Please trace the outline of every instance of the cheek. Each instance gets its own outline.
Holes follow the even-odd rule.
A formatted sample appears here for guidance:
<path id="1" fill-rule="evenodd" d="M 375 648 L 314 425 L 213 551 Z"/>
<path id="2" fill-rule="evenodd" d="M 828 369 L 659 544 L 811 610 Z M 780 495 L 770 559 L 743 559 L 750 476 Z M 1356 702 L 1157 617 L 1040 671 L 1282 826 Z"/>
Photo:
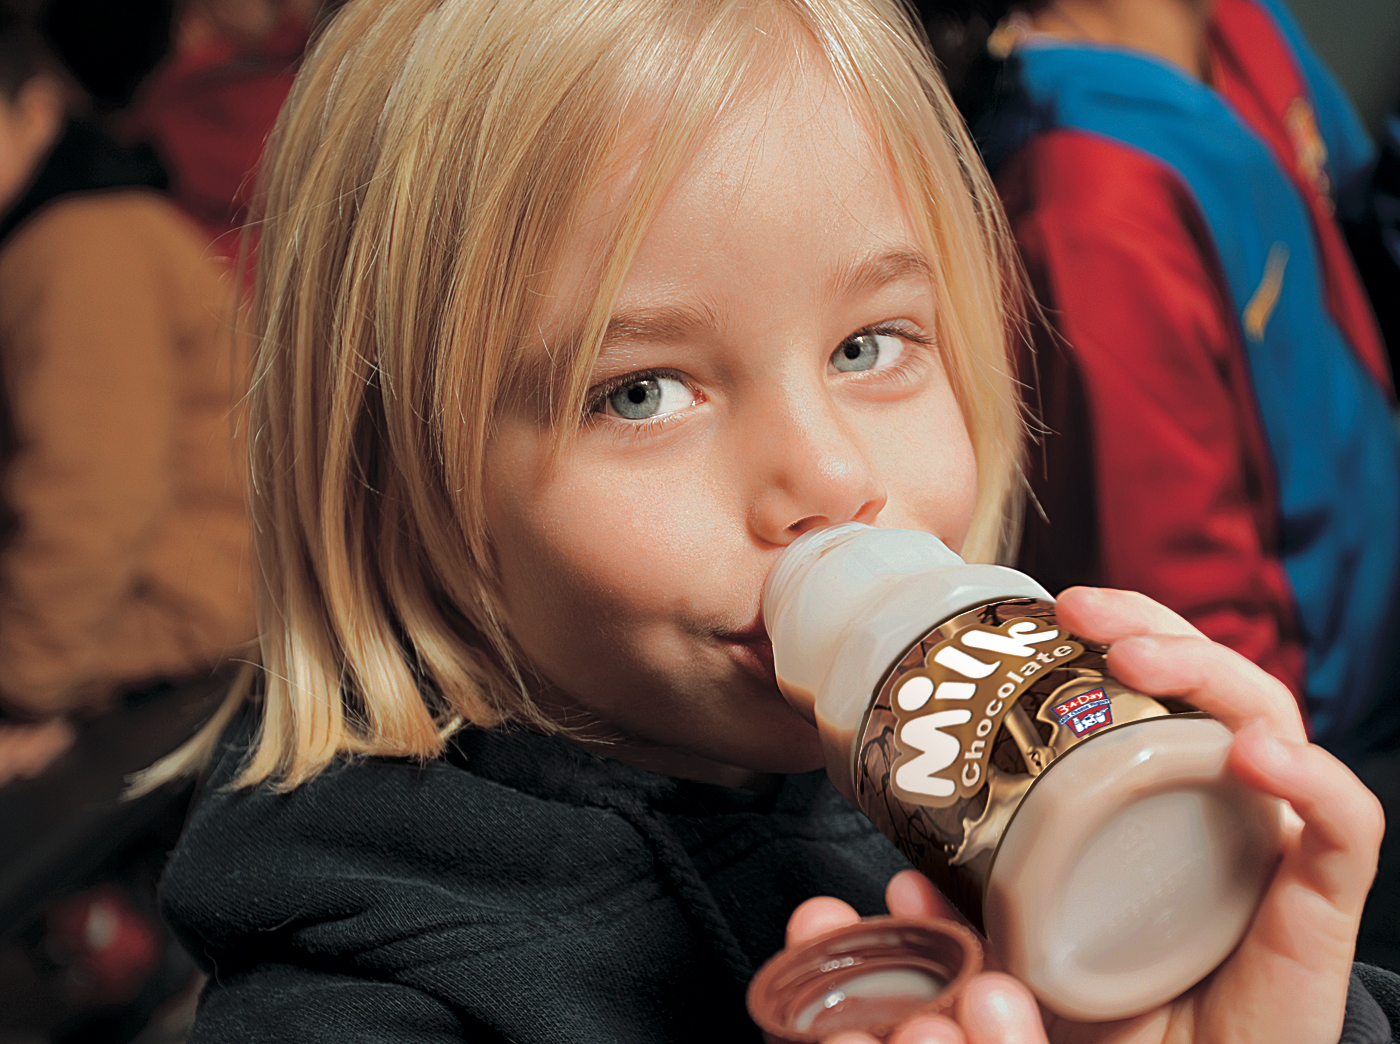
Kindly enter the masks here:
<path id="1" fill-rule="evenodd" d="M 692 605 L 705 579 L 696 569 L 699 552 L 712 529 L 713 513 L 697 475 L 681 467 L 616 469 L 585 457 L 529 482 L 520 479 L 533 471 L 521 461 L 493 461 L 494 474 L 514 476 L 511 484 L 493 489 L 488 496 L 488 525 L 495 542 L 509 624 L 516 640 L 547 674 L 552 661 L 568 655 L 590 661 L 598 659 L 601 642 L 619 662 L 625 652 L 635 659 L 656 643 L 649 635 Z"/>
<path id="2" fill-rule="evenodd" d="M 884 420 L 877 431 L 868 432 L 869 445 L 875 447 L 888 496 L 887 506 L 881 517 L 881 525 L 933 532 L 954 548 L 960 546 L 973 517 L 977 493 L 977 464 L 962 414 L 949 388 L 944 387 Z"/>

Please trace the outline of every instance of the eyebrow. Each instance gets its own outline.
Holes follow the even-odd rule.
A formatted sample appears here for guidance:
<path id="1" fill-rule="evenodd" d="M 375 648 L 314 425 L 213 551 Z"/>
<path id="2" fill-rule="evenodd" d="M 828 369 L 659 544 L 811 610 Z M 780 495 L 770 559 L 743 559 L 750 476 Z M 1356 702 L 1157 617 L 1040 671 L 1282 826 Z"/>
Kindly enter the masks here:
<path id="1" fill-rule="evenodd" d="M 615 312 L 609 320 L 602 341 L 604 349 L 630 343 L 669 343 L 682 340 L 698 329 L 718 329 L 721 324 L 718 314 L 709 306 L 676 305 L 656 308 L 629 309 Z M 933 281 L 932 267 L 922 252 L 906 248 L 896 248 L 841 263 L 823 288 L 827 298 L 851 298 L 902 279 L 912 277 Z"/>
<path id="2" fill-rule="evenodd" d="M 628 343 L 667 343 L 681 340 L 698 329 L 716 329 L 721 325 L 718 315 L 707 304 L 698 307 L 680 305 L 672 306 L 616 311 L 609 320 L 602 341 L 603 348 Z"/>
<path id="3" fill-rule="evenodd" d="M 848 298 L 872 291 L 892 282 L 911 277 L 933 281 L 933 269 L 923 252 L 907 248 L 895 248 L 840 264 L 825 288 L 829 298 Z"/>

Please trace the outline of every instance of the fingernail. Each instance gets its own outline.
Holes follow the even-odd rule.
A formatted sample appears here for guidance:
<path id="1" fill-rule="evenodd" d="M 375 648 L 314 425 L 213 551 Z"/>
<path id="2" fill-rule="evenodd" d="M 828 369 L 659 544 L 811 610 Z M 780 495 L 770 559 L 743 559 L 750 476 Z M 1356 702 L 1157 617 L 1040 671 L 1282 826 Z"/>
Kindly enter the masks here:
<path id="1" fill-rule="evenodd" d="M 980 1013 L 989 1026 L 1004 1030 L 1014 1028 L 1020 1011 L 1019 999 L 1009 991 L 997 990 L 984 995 Z"/>

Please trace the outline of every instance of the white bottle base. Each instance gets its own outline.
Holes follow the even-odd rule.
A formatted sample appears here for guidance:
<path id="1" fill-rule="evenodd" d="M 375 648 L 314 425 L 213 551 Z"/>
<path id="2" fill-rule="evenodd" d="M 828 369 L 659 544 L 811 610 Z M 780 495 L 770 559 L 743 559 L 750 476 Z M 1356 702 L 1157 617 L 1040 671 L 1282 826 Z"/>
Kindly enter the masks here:
<path id="1" fill-rule="evenodd" d="M 1029 791 L 1002 839 L 988 878 L 984 915 L 992 951 L 1054 1011 L 1073 1020 L 1104 1021 L 1136 1015 L 1175 998 L 1208 974 L 1233 950 L 1247 928 L 1278 858 L 1282 804 L 1238 782 L 1223 766 L 1233 736 L 1222 724 L 1204 717 L 1174 716 L 1136 721 L 1089 739 L 1057 758 Z"/>

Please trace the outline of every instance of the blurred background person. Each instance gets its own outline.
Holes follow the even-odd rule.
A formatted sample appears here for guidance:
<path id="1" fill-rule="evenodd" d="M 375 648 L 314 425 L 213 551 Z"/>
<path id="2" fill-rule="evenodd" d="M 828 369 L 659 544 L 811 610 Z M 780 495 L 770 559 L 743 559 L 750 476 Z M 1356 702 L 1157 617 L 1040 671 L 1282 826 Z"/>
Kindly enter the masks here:
<path id="1" fill-rule="evenodd" d="M 20 914 L 21 892 L 0 894 L 6 920 L 0 947 L 0 1040 L 176 1040 L 189 1017 L 199 977 L 156 915 L 154 883 L 178 829 L 186 791 L 128 811 L 116 801 L 122 772 L 146 765 L 151 756 L 110 748 L 134 738 L 127 720 L 189 717 L 177 693 L 199 694 L 254 633 L 246 552 L 242 436 L 235 416 L 246 373 L 234 340 L 237 229 L 264 142 L 291 82 L 311 25 L 310 5 L 252 0 L 0 0 L 0 429 L 0 779 L 38 776 L 7 805 L 0 789 L 0 882 L 16 885 L 10 866 L 72 849 L 72 838 L 90 836 L 99 848 L 39 873 L 67 883 L 41 889 Z M 100 798 L 107 812 L 93 816 L 92 762 L 116 768 Z M 51 811 L 39 819 L 19 812 L 36 804 Z"/>
<path id="2" fill-rule="evenodd" d="M 1394 109 L 1382 121 L 1379 136 L 1379 154 L 1370 181 L 1370 188 L 1354 214 L 1343 215 L 1349 244 L 1369 294 L 1387 349 L 1393 374 L 1400 371 L 1400 109 Z"/>
<path id="3" fill-rule="evenodd" d="M 109 707 L 123 691 L 205 670 L 253 636 L 240 456 L 232 438 L 242 365 L 234 356 L 230 279 L 205 256 L 205 240 L 157 190 L 165 181 L 158 164 L 116 147 L 93 122 L 68 117 L 73 86 L 49 55 L 30 15 L 8 4 L 0 10 L 5 176 L 0 187 L 0 351 L 6 421 L 0 478 L 6 532 L 0 556 L 0 778 L 17 769 L 35 770 L 31 761 L 9 762 L 25 735 L 54 737 L 56 719 Z"/>
<path id="4" fill-rule="evenodd" d="M 1055 588 L 1079 582 L 1140 589 L 1172 606 L 1212 637 L 1247 655 L 1291 687 L 1320 742 L 1354 763 L 1400 739 L 1400 708 L 1392 668 L 1400 572 L 1400 462 L 1386 349 L 1334 213 L 1353 206 L 1367 185 L 1376 152 L 1350 105 L 1278 0 L 1053 0 L 1001 12 L 988 45 L 1003 56 L 988 107 L 974 118 L 1035 288 L 1051 322 L 1027 367 L 1032 409 L 1047 432 L 1027 463 L 1040 510 L 1028 510 L 1021 564 Z"/>
<path id="5" fill-rule="evenodd" d="M 139 87 L 130 105 L 116 120 L 117 133 L 125 143 L 149 143 L 169 174 L 171 198 L 200 224 L 220 255 L 235 256 L 263 144 L 288 93 L 321 5 L 317 0 L 185 0 L 175 6 L 172 51 Z"/>
<path id="6" fill-rule="evenodd" d="M 1400 602 L 1400 461 L 1386 348 L 1338 218 L 1376 225 L 1376 151 L 1350 104 L 1279 0 L 1050 0 L 1011 5 L 997 0 L 930 0 L 922 9 L 996 181 L 1042 308 L 1022 368 L 1030 415 L 1042 434 L 1027 456 L 1027 476 L 1036 499 L 1028 509 L 1019 565 L 1056 590 L 1079 583 L 1142 590 L 1271 672 L 1293 691 L 1316 739 L 1352 764 L 1395 816 L 1400 809 L 1400 695 L 1397 691 L 1397 609 Z M 1362 956 L 1394 966 L 1400 959 L 1400 871 L 1393 824 L 1362 930 Z"/>

